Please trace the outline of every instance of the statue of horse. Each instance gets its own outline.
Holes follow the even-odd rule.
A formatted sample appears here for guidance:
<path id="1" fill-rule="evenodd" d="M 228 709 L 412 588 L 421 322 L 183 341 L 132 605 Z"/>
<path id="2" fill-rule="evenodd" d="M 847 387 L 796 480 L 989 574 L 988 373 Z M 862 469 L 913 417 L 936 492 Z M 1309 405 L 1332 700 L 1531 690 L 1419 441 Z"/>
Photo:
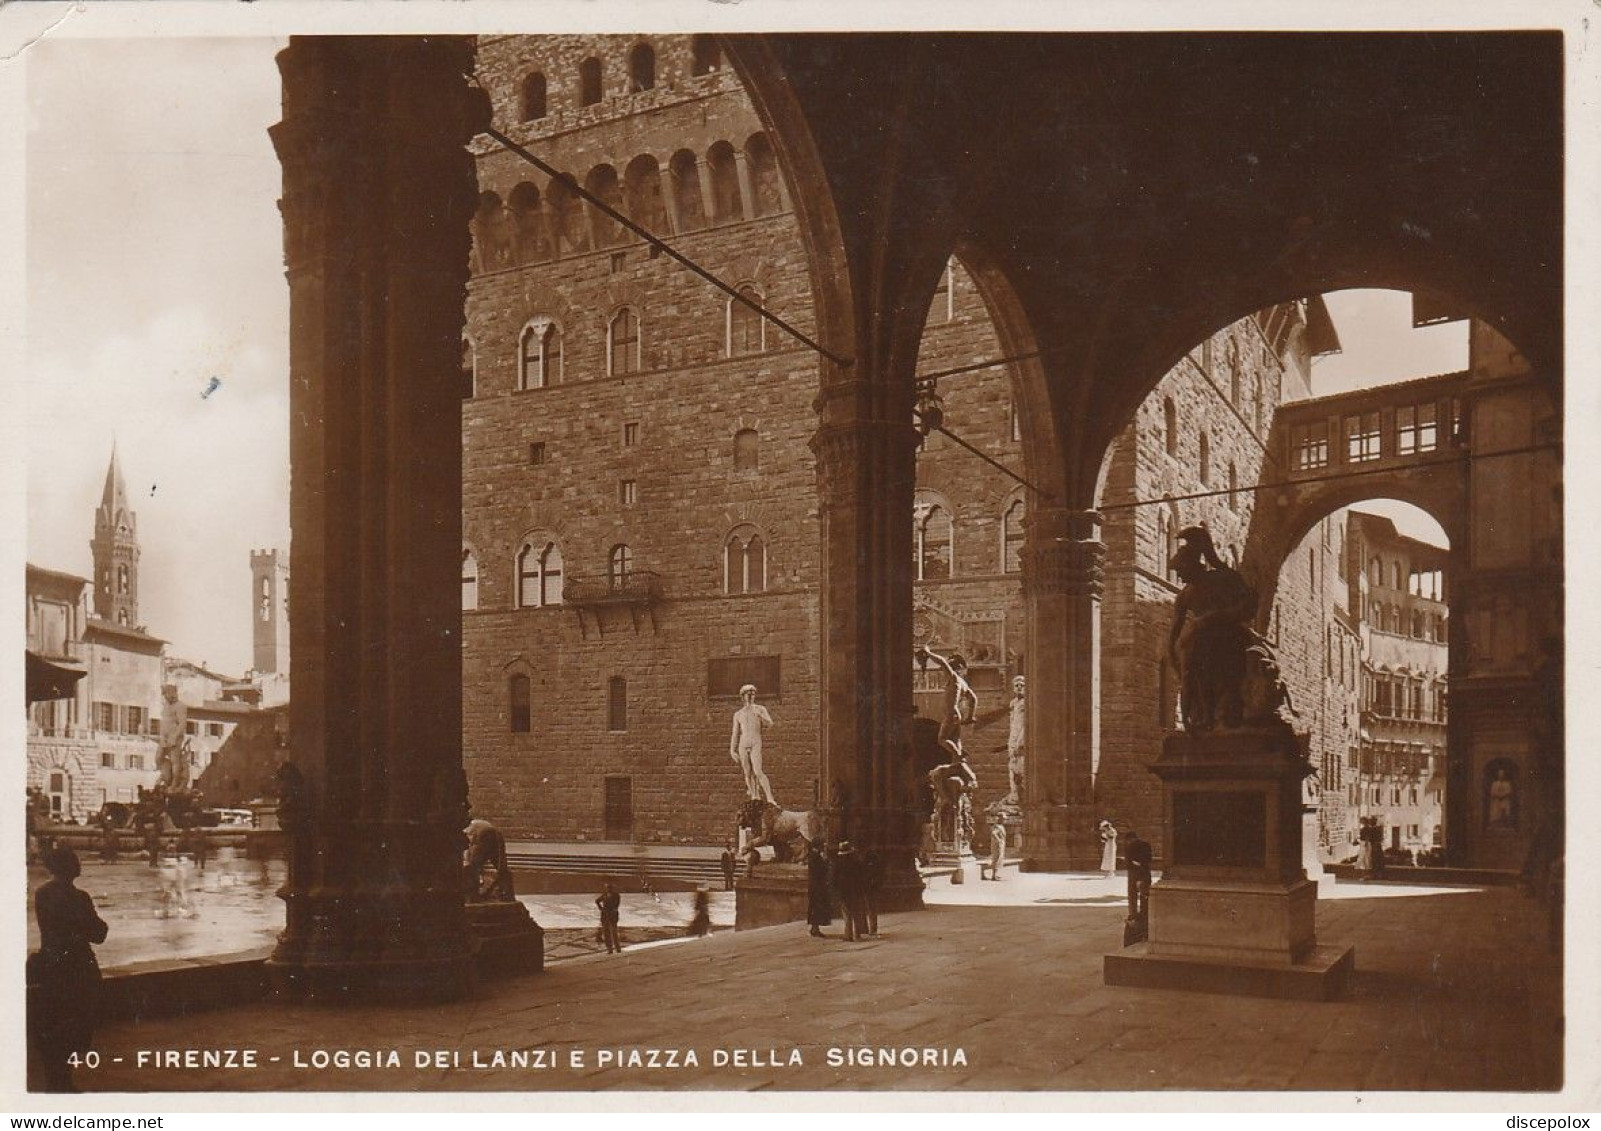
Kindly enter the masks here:
<path id="1" fill-rule="evenodd" d="M 776 804 L 752 798 L 740 805 L 738 825 L 752 834 L 747 843 L 747 852 L 766 846 L 772 846 L 776 862 L 799 862 L 804 861 L 809 844 L 824 837 L 824 820 L 816 811 L 799 812 L 783 810 Z"/>
<path id="2" fill-rule="evenodd" d="M 489 820 L 473 819 L 466 827 L 467 845 L 463 861 L 465 886 L 468 902 L 482 903 L 509 902 L 516 899 L 503 835 Z"/>

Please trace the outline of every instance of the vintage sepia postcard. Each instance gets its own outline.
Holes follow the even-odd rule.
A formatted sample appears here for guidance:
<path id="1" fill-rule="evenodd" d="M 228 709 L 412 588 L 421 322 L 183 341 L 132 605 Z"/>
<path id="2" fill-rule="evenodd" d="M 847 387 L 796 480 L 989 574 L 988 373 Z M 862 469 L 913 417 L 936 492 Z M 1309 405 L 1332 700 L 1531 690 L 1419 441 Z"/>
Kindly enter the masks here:
<path id="1" fill-rule="evenodd" d="M 1595 667 L 1567 571 L 1590 558 L 1585 421 L 1593 419 L 1596 66 L 1585 4 L 1325 9 L 1241 4 L 1070 17 L 1036 8 L 795 12 L 776 5 L 0 5 L 5 235 L 5 609 L 25 638 L 4 663 L 13 786 L 6 1085 L 12 1111 L 313 1110 L 326 1092 L 356 1110 L 506 1110 L 664 1104 L 964 1109 L 1001 1092 L 1008 1110 L 1294 1110 L 1593 1111 L 1594 897 L 1568 879 L 1597 849 L 1582 807 L 1596 776 L 1567 746 L 1592 714 L 1578 675 Z"/>

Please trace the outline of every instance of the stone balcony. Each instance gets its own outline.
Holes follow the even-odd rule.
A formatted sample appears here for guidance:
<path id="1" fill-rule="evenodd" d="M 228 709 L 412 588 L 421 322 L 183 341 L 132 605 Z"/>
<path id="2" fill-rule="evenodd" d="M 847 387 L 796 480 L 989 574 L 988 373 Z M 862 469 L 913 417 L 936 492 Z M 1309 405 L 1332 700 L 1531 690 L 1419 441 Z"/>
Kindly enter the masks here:
<path id="1" fill-rule="evenodd" d="M 600 635 L 604 635 L 607 611 L 615 609 L 627 610 L 634 632 L 639 632 L 642 614 L 647 617 L 654 633 L 655 627 L 654 607 L 662 598 L 662 577 L 654 571 L 629 571 L 602 577 L 568 577 L 563 588 L 563 603 L 577 610 L 581 630 L 586 637 L 591 621 Z"/>

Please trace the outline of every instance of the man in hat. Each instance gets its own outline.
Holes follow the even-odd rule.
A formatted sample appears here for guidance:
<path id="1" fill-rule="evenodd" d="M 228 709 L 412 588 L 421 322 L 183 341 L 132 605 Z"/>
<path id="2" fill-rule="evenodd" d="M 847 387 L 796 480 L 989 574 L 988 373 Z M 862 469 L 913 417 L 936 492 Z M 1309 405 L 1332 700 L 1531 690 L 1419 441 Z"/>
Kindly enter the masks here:
<path id="1" fill-rule="evenodd" d="M 742 705 L 734 712 L 730 749 L 731 759 L 740 765 L 744 775 L 748 799 L 761 799 L 770 804 L 775 804 L 769 781 L 762 767 L 763 732 L 774 724 L 766 708 L 756 702 L 757 688 L 752 684 L 746 684 L 739 689 Z"/>
<path id="2" fill-rule="evenodd" d="M 845 929 L 844 936 L 848 942 L 867 937 L 868 931 L 864 898 L 865 878 L 861 861 L 849 839 L 838 843 L 834 864 L 834 887 L 841 903 Z"/>

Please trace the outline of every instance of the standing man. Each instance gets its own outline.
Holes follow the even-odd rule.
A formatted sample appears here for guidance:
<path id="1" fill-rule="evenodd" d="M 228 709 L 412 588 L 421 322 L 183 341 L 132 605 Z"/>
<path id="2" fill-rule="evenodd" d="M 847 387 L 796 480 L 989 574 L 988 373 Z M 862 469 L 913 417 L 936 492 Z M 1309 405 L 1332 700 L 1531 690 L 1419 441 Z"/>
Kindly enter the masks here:
<path id="1" fill-rule="evenodd" d="M 601 934 L 608 953 L 619 953 L 622 948 L 619 940 L 618 927 L 620 916 L 620 896 L 611 881 L 607 880 L 604 884 L 602 893 L 598 896 L 595 902 L 599 910 Z"/>
<path id="2" fill-rule="evenodd" d="M 757 688 L 751 683 L 740 688 L 741 707 L 734 712 L 730 749 L 731 759 L 740 765 L 744 774 L 748 798 L 765 800 L 768 804 L 775 804 L 769 781 L 762 768 L 763 732 L 774 724 L 767 709 L 756 702 Z"/>
<path id="3" fill-rule="evenodd" d="M 724 891 L 734 891 L 734 884 L 736 865 L 736 860 L 732 841 L 727 841 L 721 856 L 721 868 L 724 881 Z"/>
<path id="4" fill-rule="evenodd" d="M 1144 919 L 1147 911 L 1148 898 L 1152 880 L 1153 851 L 1151 845 L 1134 830 L 1130 830 L 1125 845 L 1125 854 L 1127 865 L 1129 919 Z"/>
<path id="5" fill-rule="evenodd" d="M 981 880 L 987 879 L 997 881 L 1001 879 L 1001 869 L 1003 865 L 1007 837 L 1004 824 L 997 818 L 992 821 L 990 826 L 991 852 L 989 860 L 980 865 Z"/>

